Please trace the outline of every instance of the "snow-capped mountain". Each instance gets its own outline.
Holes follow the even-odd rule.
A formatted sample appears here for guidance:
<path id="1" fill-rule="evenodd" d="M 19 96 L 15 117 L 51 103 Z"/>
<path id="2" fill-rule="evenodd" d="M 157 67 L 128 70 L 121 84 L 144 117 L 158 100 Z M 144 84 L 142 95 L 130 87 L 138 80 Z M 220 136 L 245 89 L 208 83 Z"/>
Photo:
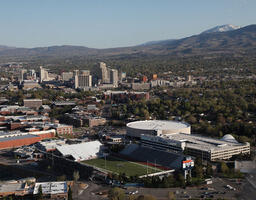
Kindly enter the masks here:
<path id="1" fill-rule="evenodd" d="M 225 32 L 235 30 L 241 28 L 240 26 L 236 26 L 231 24 L 227 24 L 225 25 L 217 26 L 208 30 L 205 31 L 200 34 L 203 34 L 208 33 L 221 32 Z"/>

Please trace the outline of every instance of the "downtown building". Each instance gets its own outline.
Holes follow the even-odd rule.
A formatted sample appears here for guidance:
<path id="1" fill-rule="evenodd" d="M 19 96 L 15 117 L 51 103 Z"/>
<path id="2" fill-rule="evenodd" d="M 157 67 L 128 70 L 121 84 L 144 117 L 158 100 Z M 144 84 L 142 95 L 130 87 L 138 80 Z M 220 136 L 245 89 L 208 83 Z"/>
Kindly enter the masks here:
<path id="1" fill-rule="evenodd" d="M 90 71 L 88 70 L 82 70 L 81 72 L 75 75 L 75 89 L 79 88 L 84 89 L 93 87 L 92 86 L 92 76 L 90 75 Z"/>

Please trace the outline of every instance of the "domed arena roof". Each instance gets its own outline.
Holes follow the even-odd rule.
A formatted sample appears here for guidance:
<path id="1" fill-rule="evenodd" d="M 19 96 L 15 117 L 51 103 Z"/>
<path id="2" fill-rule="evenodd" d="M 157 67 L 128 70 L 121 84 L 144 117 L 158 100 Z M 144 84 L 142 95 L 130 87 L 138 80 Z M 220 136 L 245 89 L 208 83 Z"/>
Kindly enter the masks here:
<path id="1" fill-rule="evenodd" d="M 227 134 L 223 136 L 221 140 L 225 141 L 230 142 L 238 143 L 234 137 L 230 134 Z"/>

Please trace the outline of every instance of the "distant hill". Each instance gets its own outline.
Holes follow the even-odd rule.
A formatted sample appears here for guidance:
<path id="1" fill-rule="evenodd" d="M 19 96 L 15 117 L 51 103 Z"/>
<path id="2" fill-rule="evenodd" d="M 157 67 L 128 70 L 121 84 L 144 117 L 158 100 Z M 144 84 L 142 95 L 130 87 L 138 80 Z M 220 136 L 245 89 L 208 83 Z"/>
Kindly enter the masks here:
<path id="1" fill-rule="evenodd" d="M 138 46 L 143 46 L 152 45 L 164 43 L 168 42 L 172 42 L 176 40 L 177 39 L 168 39 L 166 40 L 152 41 L 147 42 L 140 45 Z"/>
<path id="2" fill-rule="evenodd" d="M 17 48 L 0 46 L 0 57 L 11 57 L 26 58 L 30 57 L 37 58 L 48 57 L 61 58 L 79 56 L 105 57 L 112 56 L 119 56 L 128 57 L 132 55 L 135 55 L 139 57 L 155 55 L 189 56 L 198 55 L 221 54 L 235 54 L 256 53 L 256 25 L 252 25 L 231 31 L 207 33 L 196 35 L 182 39 L 172 40 L 167 40 L 145 43 L 146 44 L 132 47 L 101 49 L 97 49 L 80 46 L 67 46 L 69 45 L 61 46 L 42 47 L 34 48 Z"/>
<path id="3" fill-rule="evenodd" d="M 256 53 L 256 25 L 251 25 L 236 30 L 225 32 L 221 32 L 202 34 L 196 35 L 178 40 L 158 44 L 149 46 L 146 47 L 148 52 L 160 54 L 159 53 L 165 54 L 177 55 L 201 55 L 213 53 L 220 53 L 224 54 L 228 53 L 241 53 L 252 52 Z"/>
<path id="4" fill-rule="evenodd" d="M 84 55 L 95 54 L 99 51 L 97 49 L 89 48 L 81 46 L 74 46 L 64 45 L 62 46 L 53 46 L 47 47 L 27 48 L 5 48 L 1 51 L 0 52 L 0 56 L 46 56 L 69 56 Z"/>
<path id="5" fill-rule="evenodd" d="M 3 45 L 0 45 L 0 51 L 3 51 L 11 49 L 15 49 L 15 47 L 11 47 Z"/>

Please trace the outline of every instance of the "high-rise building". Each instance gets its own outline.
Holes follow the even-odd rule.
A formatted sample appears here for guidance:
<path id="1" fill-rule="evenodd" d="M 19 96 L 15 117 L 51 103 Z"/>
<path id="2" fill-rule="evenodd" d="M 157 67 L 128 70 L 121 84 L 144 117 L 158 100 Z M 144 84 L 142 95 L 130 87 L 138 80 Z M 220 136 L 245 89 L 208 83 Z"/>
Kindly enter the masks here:
<path id="1" fill-rule="evenodd" d="M 62 72 L 61 77 L 62 75 L 62 80 L 65 81 L 70 81 L 73 77 L 73 72 Z"/>
<path id="2" fill-rule="evenodd" d="M 20 72 L 20 77 L 19 78 L 20 82 L 23 82 L 24 80 L 24 76 L 27 71 L 26 69 L 21 69 Z"/>
<path id="3" fill-rule="evenodd" d="M 89 76 L 90 75 L 90 71 L 88 70 L 82 70 L 80 74 L 81 75 L 85 76 Z"/>
<path id="4" fill-rule="evenodd" d="M 36 80 L 37 76 L 36 78 L 36 73 L 34 69 L 30 69 L 27 74 L 28 78 L 29 77 L 31 78 L 29 79 Z"/>
<path id="5" fill-rule="evenodd" d="M 157 80 L 157 74 L 153 74 L 152 77 L 153 80 Z"/>
<path id="6" fill-rule="evenodd" d="M 147 76 L 144 75 L 142 78 L 142 82 L 146 83 L 148 80 Z"/>
<path id="7" fill-rule="evenodd" d="M 90 71 L 88 70 L 82 70 L 80 74 L 76 75 L 75 76 L 75 88 L 85 88 L 92 87 L 92 76 L 90 75 Z"/>
<path id="8" fill-rule="evenodd" d="M 101 77 L 101 82 L 104 83 L 110 83 L 110 75 L 109 77 L 110 73 L 106 65 L 106 63 L 102 62 L 101 63 L 100 61 L 99 66 L 101 70 L 101 75 L 100 79 Z"/>
<path id="9" fill-rule="evenodd" d="M 75 89 L 77 89 L 79 86 L 78 79 L 78 75 L 75 75 L 74 78 Z"/>
<path id="10" fill-rule="evenodd" d="M 73 73 L 74 78 L 77 74 L 78 77 L 79 73 L 79 70 L 74 70 Z"/>
<path id="11" fill-rule="evenodd" d="M 192 75 L 188 75 L 187 77 L 187 81 L 190 82 L 192 81 Z"/>
<path id="12" fill-rule="evenodd" d="M 116 88 L 118 85 L 118 70 L 114 69 L 110 69 L 110 83 L 112 83 Z"/>
<path id="13" fill-rule="evenodd" d="M 40 82 L 47 81 L 48 81 L 49 78 L 48 71 L 41 66 L 40 67 Z"/>

